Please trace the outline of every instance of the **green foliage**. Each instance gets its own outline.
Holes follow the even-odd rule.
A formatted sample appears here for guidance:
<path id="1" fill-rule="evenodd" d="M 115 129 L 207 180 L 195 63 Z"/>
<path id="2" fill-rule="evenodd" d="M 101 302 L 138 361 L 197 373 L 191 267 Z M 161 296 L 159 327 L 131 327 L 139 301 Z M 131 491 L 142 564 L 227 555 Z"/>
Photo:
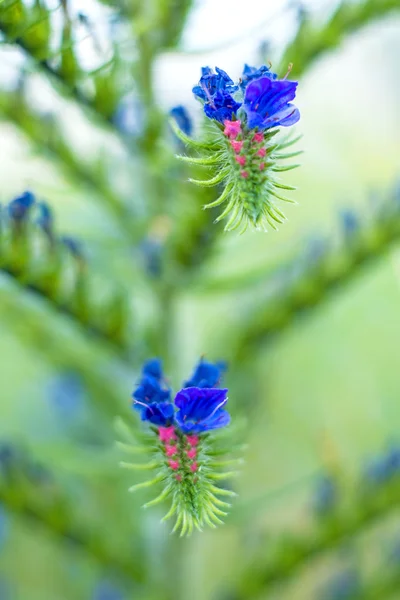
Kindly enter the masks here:
<path id="1" fill-rule="evenodd" d="M 269 540 L 268 547 L 259 548 L 252 557 L 240 585 L 241 592 L 234 599 L 243 599 L 258 598 L 263 589 L 269 589 L 270 586 L 293 577 L 300 568 L 314 557 L 320 556 L 341 546 L 352 536 L 374 525 L 376 521 L 385 517 L 389 513 L 397 510 L 400 499 L 400 481 L 398 475 L 381 487 L 369 487 L 363 482 L 352 482 L 344 487 L 342 500 L 336 507 L 321 519 L 316 519 L 312 526 L 298 536 L 291 533 L 281 534 L 275 541 Z M 395 572 L 395 582 L 399 573 Z"/>
<path id="2" fill-rule="evenodd" d="M 399 8 L 397 0 L 369 0 L 353 2 L 342 0 L 331 17 L 321 26 L 315 25 L 308 17 L 307 12 L 303 13 L 301 24 L 294 40 L 286 49 L 281 62 L 284 68 L 295 58 L 292 72 L 295 77 L 302 74 L 306 68 L 322 55 L 338 46 L 347 34 L 352 33 L 376 19 L 385 16 Z"/>
<path id="3" fill-rule="evenodd" d="M 109 290 L 101 305 L 96 302 L 95 291 L 100 284 L 93 282 L 86 260 L 82 255 L 73 253 L 53 231 L 45 231 L 36 223 L 34 217 L 21 223 L 15 223 L 3 214 L 0 218 L 0 270 L 18 280 L 23 286 L 54 304 L 57 308 L 79 322 L 85 328 L 117 347 L 118 351 L 125 351 L 127 347 L 127 338 L 130 327 L 126 307 L 126 301 L 123 290 Z M 110 287 L 103 284 L 103 288 Z"/>
<path id="4" fill-rule="evenodd" d="M 257 290 L 260 280 L 254 286 L 254 293 L 259 309 L 249 311 L 249 317 L 243 325 L 243 334 L 238 336 L 236 344 L 236 356 L 238 360 L 252 349 L 289 325 L 296 316 L 312 310 L 348 281 L 353 279 L 365 265 L 386 253 L 400 238 L 400 206 L 398 185 L 387 197 L 380 201 L 372 220 L 361 222 L 359 228 L 352 234 L 350 240 L 343 237 L 339 245 L 333 240 L 319 239 L 311 240 L 303 255 L 283 265 L 270 275 L 270 280 L 276 282 L 276 288 L 260 299 Z"/>

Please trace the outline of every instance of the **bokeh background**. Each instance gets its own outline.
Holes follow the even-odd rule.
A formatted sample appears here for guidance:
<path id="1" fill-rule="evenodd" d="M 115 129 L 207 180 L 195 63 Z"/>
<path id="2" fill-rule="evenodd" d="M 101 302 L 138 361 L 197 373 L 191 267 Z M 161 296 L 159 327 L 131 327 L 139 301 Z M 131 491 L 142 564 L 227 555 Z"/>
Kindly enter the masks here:
<path id="1" fill-rule="evenodd" d="M 10 255 L 3 245 L 0 258 L 0 599 L 57 600 L 191 599 L 195 600 L 400 598 L 400 465 L 399 350 L 400 326 L 399 175 L 400 87 L 398 75 L 400 19 L 395 2 L 385 0 L 270 2 L 232 0 L 84 2 L 25 2 L 0 1 L 0 201 L 3 206 L 27 189 L 52 207 L 56 237 L 67 236 L 80 246 L 77 255 L 71 253 L 55 266 L 63 282 L 55 295 L 40 277 L 59 251 L 43 243 L 34 212 L 26 232 L 30 246 Z M 161 355 L 175 390 L 201 355 L 227 360 L 232 418 L 245 421 L 245 464 L 233 487 L 239 495 L 224 527 L 182 540 L 171 535 L 158 510 L 142 511 L 144 497 L 126 492 L 137 475 L 121 472 L 114 444 L 113 417 L 129 413 L 130 396 L 144 358 Z M 183 151 L 168 126 L 168 112 L 183 103 L 193 120 L 194 135 L 201 135 L 202 111 L 190 93 L 203 65 L 222 67 L 236 80 L 245 63 L 259 65 L 269 61 L 282 76 L 291 60 L 299 86 L 301 168 L 286 174 L 298 204 L 285 207 L 288 220 L 277 232 L 226 233 L 201 206 L 214 196 L 186 183 L 193 170 L 175 161 L 174 153 Z M 1 219 L 6 229 L 11 227 L 4 208 Z"/>

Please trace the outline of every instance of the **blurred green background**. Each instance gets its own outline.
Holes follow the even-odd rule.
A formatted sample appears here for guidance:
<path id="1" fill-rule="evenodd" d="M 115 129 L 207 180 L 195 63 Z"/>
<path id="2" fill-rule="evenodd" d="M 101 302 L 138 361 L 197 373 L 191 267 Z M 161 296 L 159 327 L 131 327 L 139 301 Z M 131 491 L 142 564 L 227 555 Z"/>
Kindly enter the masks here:
<path id="1" fill-rule="evenodd" d="M 128 305 L 123 350 L 90 330 L 88 326 L 30 288 L 31 280 L 0 271 L 0 438 L 15 449 L 17 469 L 45 469 L 29 483 L 15 475 L 1 485 L 18 490 L 0 506 L 0 599 L 48 600 L 149 598 L 222 599 L 400 598 L 399 557 L 393 582 L 391 548 L 400 544 L 399 486 L 388 491 L 376 518 L 358 524 L 349 535 L 335 534 L 313 554 L 304 550 L 295 566 L 262 584 L 263 565 L 279 542 L 291 549 L 297 534 L 309 539 L 332 524 L 316 519 L 312 506 L 322 472 L 339 482 L 345 514 L 334 523 L 334 531 L 346 531 L 349 504 L 364 514 L 359 479 L 368 461 L 399 441 L 400 255 L 396 235 L 370 251 L 362 267 L 350 261 L 331 291 L 314 262 L 321 260 L 311 241 L 326 239 L 342 262 L 355 255 L 364 241 L 364 227 L 374 226 L 377 203 L 392 197 L 399 171 L 400 89 L 398 74 L 400 19 L 389 3 L 369 0 L 370 14 L 332 28 L 339 3 L 317 1 L 302 5 L 278 3 L 272 8 L 259 2 L 149 2 L 59 3 L 0 3 L 0 27 L 3 37 L 0 53 L 0 200 L 3 205 L 28 188 L 54 210 L 57 231 L 81 241 L 94 305 L 101 308 L 110 289 L 121 289 Z M 185 539 L 172 537 L 158 510 L 142 511 L 143 498 L 126 493 L 137 474 L 120 473 L 114 444 L 113 417 L 127 410 L 143 358 L 160 354 L 176 390 L 201 355 L 230 362 L 227 377 L 233 418 L 246 417 L 244 470 L 233 486 L 239 495 L 224 527 Z M 278 69 L 287 46 L 300 78 L 298 102 L 302 117 L 295 131 L 302 134 L 302 168 L 286 174 L 298 204 L 284 207 L 289 221 L 276 232 L 225 233 L 201 208 L 207 198 L 186 182 L 192 171 L 174 160 L 178 145 L 167 125 L 167 112 L 176 104 L 186 105 L 200 133 L 202 111 L 190 95 L 202 65 L 218 66 L 237 78 L 245 62 L 258 65 L 270 59 Z M 7 15 L 21 4 L 26 25 L 51 13 L 52 39 L 45 58 L 26 41 L 37 30 L 7 21 Z M 304 303 L 288 303 L 289 265 L 297 265 L 315 289 Z M 107 94 L 95 96 L 90 81 L 96 68 L 112 60 L 118 64 L 115 71 L 106 70 Z M 262 334 L 256 343 L 248 343 L 246 328 L 257 313 Z M 277 326 L 262 325 L 269 302 L 272 315 L 287 311 Z M 72 76 L 58 59 L 72 51 L 77 65 Z M 320 55 L 304 52 L 322 31 Z M 362 4 L 344 1 L 340 7 L 351 14 Z M 353 583 L 335 590 L 333 581 L 348 576 Z M 155 275 L 149 266 L 152 250 L 161 267 Z M 356 226 L 346 233 L 346 214 L 353 215 Z M 53 142 L 61 137 L 70 151 L 69 156 Z M 83 538 L 77 542 L 65 532 L 71 528 Z M 116 97 L 111 110 L 104 108 L 113 91 Z M 74 33 L 66 44 L 66 22 Z M 44 127 L 55 126 L 51 137 Z"/>

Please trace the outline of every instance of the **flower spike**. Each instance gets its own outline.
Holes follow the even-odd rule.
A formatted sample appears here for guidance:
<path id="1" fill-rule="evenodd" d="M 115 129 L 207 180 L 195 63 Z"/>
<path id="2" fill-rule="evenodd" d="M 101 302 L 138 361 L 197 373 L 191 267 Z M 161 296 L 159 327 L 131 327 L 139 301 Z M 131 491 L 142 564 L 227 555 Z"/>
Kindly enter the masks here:
<path id="1" fill-rule="evenodd" d="M 226 471 L 241 464 L 240 459 L 224 456 L 231 454 L 233 445 L 223 436 L 224 443 L 214 435 L 214 430 L 226 427 L 230 422 L 230 416 L 226 409 L 228 390 L 219 388 L 226 366 L 223 362 L 213 363 L 201 358 L 190 378 L 172 401 L 170 389 L 165 386 L 161 362 L 157 359 L 148 360 L 143 366 L 141 377 L 132 396 L 134 410 L 140 414 L 141 420 L 149 424 L 146 432 L 133 432 L 122 422 L 118 421 L 118 431 L 124 441 L 116 443 L 120 449 L 132 455 L 144 455 L 143 462 L 120 462 L 121 467 L 139 472 L 149 471 L 153 473 L 150 479 L 134 484 L 128 491 L 134 492 L 156 486 L 158 490 L 156 497 L 143 506 L 148 508 L 166 501 L 172 502 L 163 520 L 175 518 L 173 531 L 179 531 L 181 535 L 189 535 L 196 529 L 201 531 L 205 524 L 214 527 L 222 522 L 221 517 L 225 516 L 230 505 L 219 497 L 235 494 L 214 484 L 235 476 L 237 471 Z"/>
<path id="2" fill-rule="evenodd" d="M 216 67 L 216 73 L 208 67 L 203 68 L 199 84 L 193 88 L 193 92 L 203 105 L 204 114 L 212 121 L 212 133 L 206 141 L 198 141 L 190 138 L 173 123 L 175 133 L 188 147 L 201 153 L 201 157 L 177 156 L 182 161 L 211 168 L 212 172 L 208 179 L 190 181 L 199 186 L 210 187 L 222 184 L 224 188 L 220 197 L 203 208 L 211 208 L 226 202 L 226 207 L 216 221 L 229 217 L 224 230 L 232 230 L 241 227 L 243 232 L 249 224 L 258 229 L 265 230 L 267 224 L 276 229 L 276 224 L 283 223 L 286 218 L 276 206 L 276 200 L 291 201 L 276 194 L 275 189 L 295 189 L 278 181 L 275 174 L 297 168 L 298 164 L 278 164 L 283 160 L 296 156 L 301 152 L 283 153 L 284 149 L 296 141 L 283 139 L 277 142 L 271 140 L 280 127 L 290 127 L 300 120 L 299 110 L 292 102 L 295 98 L 298 82 L 287 80 L 292 66 L 281 80 L 271 71 L 271 66 L 252 67 L 246 64 L 238 85 L 222 70 Z"/>

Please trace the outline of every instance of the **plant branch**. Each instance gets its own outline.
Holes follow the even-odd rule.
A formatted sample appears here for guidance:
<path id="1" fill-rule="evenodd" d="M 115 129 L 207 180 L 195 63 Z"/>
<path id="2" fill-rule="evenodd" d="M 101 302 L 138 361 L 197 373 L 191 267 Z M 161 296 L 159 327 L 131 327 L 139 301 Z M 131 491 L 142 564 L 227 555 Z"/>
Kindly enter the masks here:
<path id="1" fill-rule="evenodd" d="M 364 266 L 369 265 L 387 252 L 400 238 L 400 203 L 398 188 L 389 197 L 376 213 L 373 222 L 361 224 L 351 233 L 350 238 L 344 240 L 339 248 L 335 248 L 334 244 L 325 240 L 316 240 L 308 246 L 304 254 L 270 275 L 263 285 L 264 290 L 262 294 L 255 289 L 253 296 L 257 298 L 257 306 L 252 305 L 246 313 L 250 315 L 244 324 L 242 332 L 236 340 L 234 354 L 239 361 L 253 349 L 284 329 L 299 315 L 318 306 L 336 290 L 340 288 L 360 272 Z"/>
<path id="2" fill-rule="evenodd" d="M 399 9 L 399 4 L 397 0 L 367 0 L 359 2 L 348 2 L 348 0 L 342 0 L 338 7 L 330 19 L 321 26 L 314 25 L 308 18 L 306 14 L 301 18 L 301 23 L 295 38 L 286 49 L 281 61 L 283 73 L 289 63 L 293 63 L 292 76 L 296 77 L 302 74 L 322 55 L 337 47 L 343 40 L 347 36 L 361 28 L 378 19 L 386 16 L 392 12 Z"/>

